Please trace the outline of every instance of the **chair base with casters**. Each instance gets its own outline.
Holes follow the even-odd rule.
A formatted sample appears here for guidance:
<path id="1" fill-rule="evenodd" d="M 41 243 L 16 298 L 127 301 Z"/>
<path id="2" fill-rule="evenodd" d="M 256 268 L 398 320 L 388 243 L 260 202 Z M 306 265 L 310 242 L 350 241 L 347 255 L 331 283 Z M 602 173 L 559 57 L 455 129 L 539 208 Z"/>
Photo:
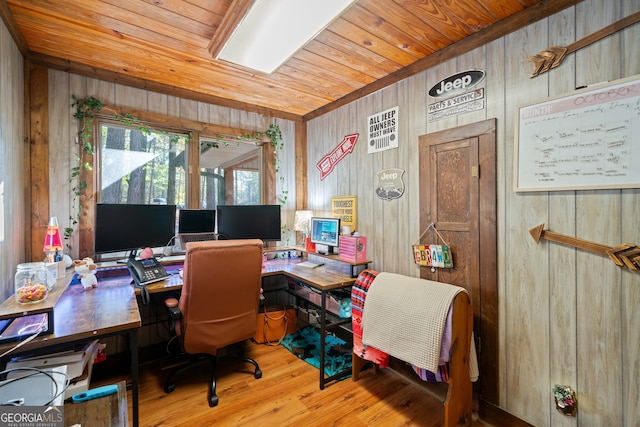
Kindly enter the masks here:
<path id="1" fill-rule="evenodd" d="M 179 367 L 172 371 L 166 381 L 164 389 L 165 393 L 172 393 L 175 389 L 175 385 L 173 381 L 174 376 L 190 368 L 195 365 L 208 360 L 210 362 L 212 370 L 212 376 L 209 384 L 208 399 L 209 406 L 212 407 L 217 406 L 219 399 L 216 393 L 216 379 L 217 357 L 209 354 L 201 354 L 199 355 L 192 355 L 188 364 Z M 262 373 L 256 361 L 250 358 L 244 357 L 232 357 L 236 360 L 249 363 L 254 366 L 254 378 L 259 379 L 262 377 Z"/>
<path id="2" fill-rule="evenodd" d="M 210 407 L 217 406 L 219 399 L 216 393 L 216 378 L 217 356 L 209 354 L 203 353 L 204 354 L 190 355 L 188 363 L 173 370 L 170 374 L 166 381 L 164 389 L 165 393 L 172 393 L 175 389 L 175 385 L 173 381 L 174 377 L 195 365 L 203 362 L 207 360 L 210 362 L 212 370 L 212 376 L 209 384 L 208 401 Z M 181 314 L 178 308 L 178 300 L 175 298 L 166 298 L 165 304 L 169 312 L 170 322 L 170 330 L 172 334 L 172 340 L 177 337 L 175 334 L 175 323 L 180 319 Z M 262 373 L 257 362 L 250 358 L 238 356 L 234 357 L 230 356 L 223 356 L 226 358 L 232 358 L 235 360 L 252 364 L 254 367 L 254 378 L 259 379 L 262 377 Z"/>

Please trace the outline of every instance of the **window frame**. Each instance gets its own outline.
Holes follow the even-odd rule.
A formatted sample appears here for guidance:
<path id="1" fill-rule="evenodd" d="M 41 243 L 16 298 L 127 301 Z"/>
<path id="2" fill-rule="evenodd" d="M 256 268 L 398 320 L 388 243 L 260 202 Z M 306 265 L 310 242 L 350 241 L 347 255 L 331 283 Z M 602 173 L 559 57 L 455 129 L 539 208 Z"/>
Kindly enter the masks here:
<path id="1" fill-rule="evenodd" d="M 95 148 L 98 144 L 97 137 L 100 123 L 108 121 L 119 122 L 120 117 L 135 117 L 135 123 L 128 123 L 124 126 L 142 126 L 163 131 L 190 135 L 190 140 L 187 144 L 186 150 L 187 166 L 187 202 L 185 207 L 191 209 L 199 209 L 200 177 L 199 161 L 200 139 L 220 139 L 235 142 L 240 138 L 244 140 L 254 141 L 262 149 L 261 158 L 262 167 L 261 186 L 263 203 L 269 204 L 276 203 L 275 155 L 274 150 L 270 150 L 270 141 L 266 135 L 255 137 L 248 137 L 263 130 L 247 129 L 223 126 L 144 111 L 108 105 L 104 105 L 100 112 L 95 115 L 93 126 L 92 141 Z M 86 182 L 86 187 L 81 189 L 79 198 L 80 208 L 80 215 L 77 226 L 79 254 L 80 258 L 95 256 L 95 240 L 94 236 L 95 208 L 98 198 L 96 192 L 100 170 L 100 162 L 96 154 L 85 159 L 92 169 L 81 169 L 78 180 Z"/>

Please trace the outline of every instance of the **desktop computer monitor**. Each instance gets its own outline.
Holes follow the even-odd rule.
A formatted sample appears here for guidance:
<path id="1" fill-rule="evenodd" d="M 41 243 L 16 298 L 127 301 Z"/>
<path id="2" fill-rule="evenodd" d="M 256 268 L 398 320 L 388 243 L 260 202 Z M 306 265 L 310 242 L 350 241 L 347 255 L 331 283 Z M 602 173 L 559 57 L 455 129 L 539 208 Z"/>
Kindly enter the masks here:
<path id="1" fill-rule="evenodd" d="M 339 244 L 340 218 L 329 218 L 311 217 L 311 233 L 310 238 L 311 242 L 316 244 L 316 251 L 319 253 L 334 253 Z"/>
<path id="2" fill-rule="evenodd" d="M 98 203 L 96 207 L 95 234 L 95 253 L 100 254 L 105 253 L 131 251 L 147 247 L 161 247 L 170 244 L 175 234 L 176 205 L 113 204 Z"/>
<path id="3" fill-rule="evenodd" d="M 256 238 L 265 241 L 281 241 L 281 209 L 280 205 L 218 205 L 216 209 L 217 213 L 217 230 L 219 234 L 230 239 L 251 239 Z"/>

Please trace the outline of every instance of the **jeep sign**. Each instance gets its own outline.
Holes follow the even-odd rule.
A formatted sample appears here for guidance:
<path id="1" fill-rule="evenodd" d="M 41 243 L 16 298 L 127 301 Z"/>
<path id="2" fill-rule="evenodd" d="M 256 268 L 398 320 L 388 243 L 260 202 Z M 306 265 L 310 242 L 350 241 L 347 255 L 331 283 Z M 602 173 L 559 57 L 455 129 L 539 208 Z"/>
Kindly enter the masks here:
<path id="1" fill-rule="evenodd" d="M 469 70 L 448 77 L 440 81 L 431 88 L 428 93 L 431 97 L 438 98 L 452 96 L 456 94 L 465 92 L 482 81 L 485 76 L 485 72 L 481 70 Z"/>

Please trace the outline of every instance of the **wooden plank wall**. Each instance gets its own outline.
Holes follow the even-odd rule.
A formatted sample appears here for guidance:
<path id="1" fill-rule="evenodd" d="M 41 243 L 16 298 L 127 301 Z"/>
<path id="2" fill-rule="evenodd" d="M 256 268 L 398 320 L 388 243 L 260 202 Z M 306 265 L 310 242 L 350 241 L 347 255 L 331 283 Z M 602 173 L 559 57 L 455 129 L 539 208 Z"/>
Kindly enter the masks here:
<path id="1" fill-rule="evenodd" d="M 317 212 L 329 212 L 331 196 L 358 196 L 358 231 L 368 238 L 368 256 L 374 260 L 374 269 L 418 276 L 409 248 L 419 235 L 417 136 L 497 117 L 498 238 L 500 407 L 537 426 L 603 425 L 640 425 L 640 334 L 640 274 L 617 268 L 608 258 L 546 242 L 535 245 L 527 230 L 543 222 L 548 229 L 611 246 L 624 242 L 639 243 L 640 190 L 571 191 L 518 194 L 513 192 L 514 116 L 516 105 L 573 91 L 577 87 L 640 74 L 640 58 L 636 51 L 640 38 L 639 23 L 567 57 L 560 67 L 531 80 L 533 65 L 525 59 L 552 45 L 565 46 L 639 10 L 637 0 L 586 0 L 576 6 L 470 52 L 308 122 L 309 207 Z M 466 69 L 485 69 L 486 109 L 435 122 L 427 123 L 427 90 L 441 79 Z M 371 155 L 367 155 L 367 116 L 398 105 L 400 148 Z M 406 192 L 401 198 L 390 202 L 381 200 L 374 193 L 376 172 L 389 167 L 404 168 Z M 356 132 L 360 135 L 355 151 L 341 162 L 322 182 L 315 164 L 341 141 L 344 135 Z M 555 410 L 551 389 L 556 383 L 574 387 L 579 403 L 578 418 L 565 417 Z"/>
<path id="2" fill-rule="evenodd" d="M 25 188 L 28 184 L 28 143 L 25 138 L 24 107 L 24 63 L 20 52 L 4 24 L 0 20 L 0 300 L 4 300 L 13 294 L 13 285 L 16 265 L 26 260 L 25 238 L 29 235 L 25 233 L 25 222 L 29 219 L 27 194 Z"/>

